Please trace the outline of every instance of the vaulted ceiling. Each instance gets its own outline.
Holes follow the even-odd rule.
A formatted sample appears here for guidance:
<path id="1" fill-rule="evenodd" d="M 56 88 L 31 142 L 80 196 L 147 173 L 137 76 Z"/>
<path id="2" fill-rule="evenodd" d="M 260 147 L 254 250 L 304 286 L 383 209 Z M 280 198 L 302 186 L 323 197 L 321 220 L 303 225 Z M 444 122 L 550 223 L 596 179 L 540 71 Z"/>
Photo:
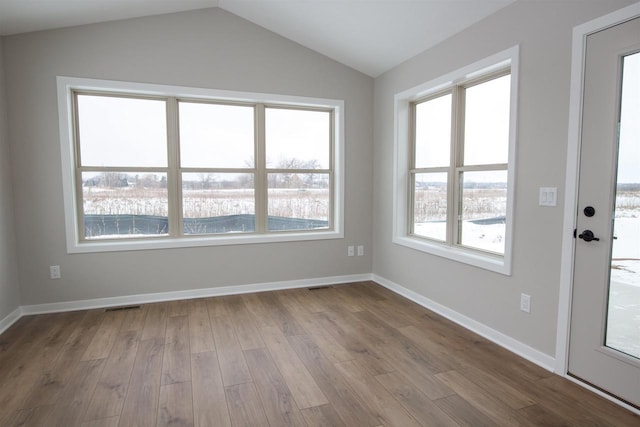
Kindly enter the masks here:
<path id="1" fill-rule="evenodd" d="M 512 3 L 517 0 L 0 0 L 0 36 L 100 22 L 214 7 L 219 7 L 373 77 L 377 76 Z"/>

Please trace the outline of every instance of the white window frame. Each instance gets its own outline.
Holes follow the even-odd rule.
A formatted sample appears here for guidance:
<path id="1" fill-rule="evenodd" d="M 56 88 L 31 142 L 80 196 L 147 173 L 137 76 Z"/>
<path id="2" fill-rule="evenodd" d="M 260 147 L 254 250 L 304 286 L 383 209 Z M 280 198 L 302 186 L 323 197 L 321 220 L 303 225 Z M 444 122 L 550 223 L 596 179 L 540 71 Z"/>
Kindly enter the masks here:
<path id="1" fill-rule="evenodd" d="M 90 79 L 58 76 L 57 83 L 61 159 L 67 253 L 83 253 L 227 245 L 335 239 L 344 238 L 344 188 L 345 184 L 344 139 L 344 104 L 343 100 L 231 91 L 129 82 Z M 243 234 L 216 234 L 192 236 L 109 240 L 83 240 L 79 228 L 79 201 L 75 185 L 77 172 L 75 154 L 73 101 L 74 91 L 107 92 L 115 95 L 122 94 L 140 96 L 161 96 L 220 102 L 267 104 L 286 107 L 306 107 L 312 109 L 329 109 L 333 111 L 333 126 L 332 130 L 333 148 L 333 179 L 330 190 L 333 207 L 331 214 L 331 230 L 309 230 Z"/>
<path id="2" fill-rule="evenodd" d="M 502 274 L 511 276 L 514 219 L 515 169 L 516 153 L 517 119 L 519 68 L 519 45 L 508 49 L 437 78 L 396 94 L 394 98 L 394 138 L 393 235 L 392 239 L 393 243 L 427 253 L 464 263 Z M 511 76 L 509 145 L 507 179 L 507 196 L 505 250 L 503 255 L 494 254 L 483 251 L 419 237 L 411 234 L 411 183 L 409 169 L 413 146 L 411 122 L 412 104 L 419 100 L 492 74 L 509 67 Z"/>

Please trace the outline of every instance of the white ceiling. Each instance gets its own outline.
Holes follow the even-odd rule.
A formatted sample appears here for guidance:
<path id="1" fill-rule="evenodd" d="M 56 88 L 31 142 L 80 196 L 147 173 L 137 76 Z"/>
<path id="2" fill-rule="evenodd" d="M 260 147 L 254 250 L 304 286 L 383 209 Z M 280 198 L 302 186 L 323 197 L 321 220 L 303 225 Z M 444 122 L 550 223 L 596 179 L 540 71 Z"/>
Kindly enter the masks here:
<path id="1" fill-rule="evenodd" d="M 217 6 L 371 76 L 375 77 L 479 21 L 516 0 L 0 0 L 0 36 L 107 21 L 213 7 Z"/>

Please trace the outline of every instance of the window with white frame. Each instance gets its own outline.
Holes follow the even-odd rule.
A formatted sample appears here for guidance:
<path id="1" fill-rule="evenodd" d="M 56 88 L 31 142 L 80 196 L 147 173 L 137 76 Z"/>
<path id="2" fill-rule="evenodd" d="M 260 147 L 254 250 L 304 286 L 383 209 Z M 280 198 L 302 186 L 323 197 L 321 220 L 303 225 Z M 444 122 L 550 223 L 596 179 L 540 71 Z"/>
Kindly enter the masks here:
<path id="1" fill-rule="evenodd" d="M 403 185 L 396 188 L 396 219 L 394 241 L 407 246 L 506 274 L 510 274 L 510 256 L 513 203 L 517 66 L 517 47 L 508 51 L 396 96 L 396 176 Z"/>
<path id="2" fill-rule="evenodd" d="M 342 236 L 342 101 L 308 99 L 146 85 L 59 78 L 59 93 L 61 104 L 61 124 L 68 242 L 69 251 L 111 250 L 334 238 Z"/>

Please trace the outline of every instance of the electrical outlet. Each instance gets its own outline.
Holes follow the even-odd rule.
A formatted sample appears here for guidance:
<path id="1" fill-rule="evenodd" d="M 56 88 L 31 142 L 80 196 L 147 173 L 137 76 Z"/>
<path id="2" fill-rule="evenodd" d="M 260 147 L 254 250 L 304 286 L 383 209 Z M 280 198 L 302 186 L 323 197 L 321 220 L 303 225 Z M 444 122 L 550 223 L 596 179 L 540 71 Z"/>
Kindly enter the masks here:
<path id="1" fill-rule="evenodd" d="M 53 265 L 55 266 L 50 266 L 50 279 L 60 279 L 61 277 L 61 273 L 60 266 L 58 265 Z"/>
<path id="2" fill-rule="evenodd" d="M 363 245 L 359 245 L 358 247 L 357 245 L 357 256 L 364 256 L 364 247 Z"/>
<path id="3" fill-rule="evenodd" d="M 530 313 L 531 303 L 531 296 L 523 293 L 521 293 L 520 304 L 520 310 L 526 312 L 526 313 Z"/>
<path id="4" fill-rule="evenodd" d="M 348 246 L 348 250 L 347 253 L 349 257 L 353 257 L 355 254 L 354 250 L 354 246 Z"/>

